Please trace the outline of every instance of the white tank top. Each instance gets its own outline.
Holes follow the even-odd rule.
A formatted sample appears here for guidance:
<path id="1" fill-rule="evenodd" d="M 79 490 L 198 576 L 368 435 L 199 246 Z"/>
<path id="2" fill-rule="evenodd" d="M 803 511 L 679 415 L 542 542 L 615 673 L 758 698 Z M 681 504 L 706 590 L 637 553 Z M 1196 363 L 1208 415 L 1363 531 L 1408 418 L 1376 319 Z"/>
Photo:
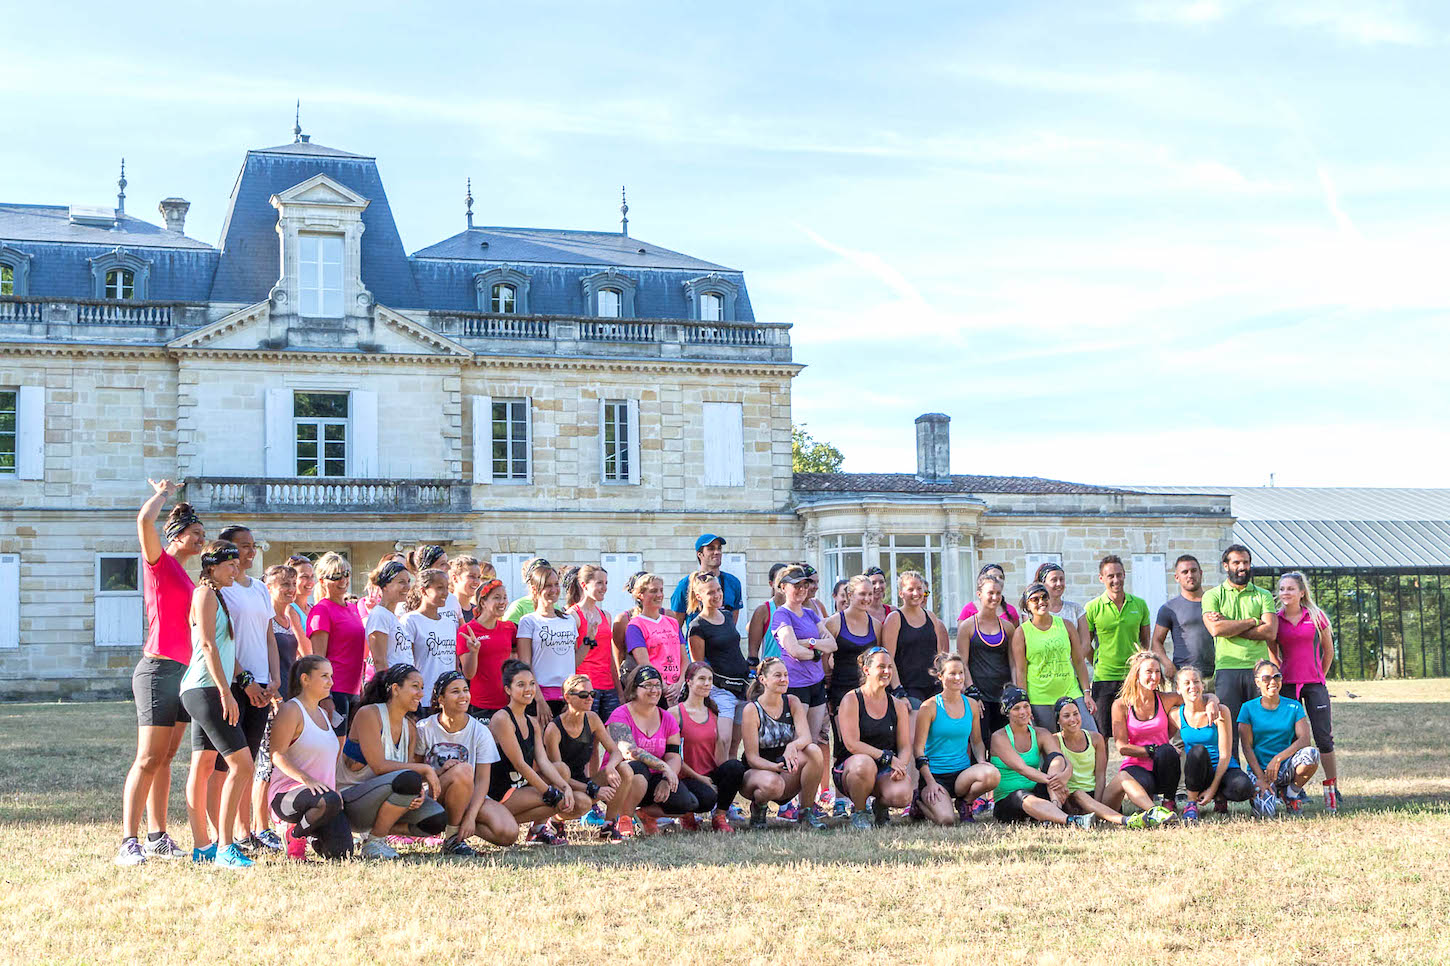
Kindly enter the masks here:
<path id="1" fill-rule="evenodd" d="M 302 715 L 303 723 L 301 732 L 288 748 L 286 754 L 287 760 L 312 780 L 335 789 L 338 752 L 338 742 L 333 732 L 320 726 L 298 699 L 294 698 L 289 703 L 297 706 Z M 270 785 L 270 794 L 274 795 L 287 792 L 299 787 L 299 783 L 274 764 Z"/>
<path id="2" fill-rule="evenodd" d="M 405 763 L 411 761 L 411 752 L 409 740 L 410 729 L 408 720 L 405 716 L 396 742 L 392 736 L 390 719 L 386 704 L 379 704 L 380 736 L 384 760 Z M 356 771 L 345 764 L 338 764 L 336 773 L 338 781 L 337 789 L 342 790 L 377 776 L 370 766 L 364 765 Z M 340 761 L 341 755 L 334 737 L 334 758 Z"/>

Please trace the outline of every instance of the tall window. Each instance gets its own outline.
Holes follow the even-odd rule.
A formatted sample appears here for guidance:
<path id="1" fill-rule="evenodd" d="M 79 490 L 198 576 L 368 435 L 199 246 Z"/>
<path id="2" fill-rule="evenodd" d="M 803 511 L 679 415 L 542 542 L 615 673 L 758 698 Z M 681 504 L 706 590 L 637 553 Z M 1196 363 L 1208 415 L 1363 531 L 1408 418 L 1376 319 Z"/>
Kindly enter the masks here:
<path id="1" fill-rule="evenodd" d="M 616 289 L 601 289 L 597 294 L 597 316 L 604 318 L 619 318 L 621 314 L 621 292 Z"/>
<path id="2" fill-rule="evenodd" d="M 134 274 L 130 270 L 122 269 L 112 269 L 106 272 L 105 297 L 109 299 L 132 299 L 134 295 Z"/>
<path id="3" fill-rule="evenodd" d="M 499 314 L 512 314 L 516 313 L 517 297 L 517 291 L 513 285 L 505 284 L 496 284 L 492 287 L 491 300 L 491 312 Z"/>
<path id="4" fill-rule="evenodd" d="M 603 405 L 603 481 L 610 483 L 628 483 L 631 479 L 630 450 L 628 404 L 627 400 L 606 400 Z"/>
<path id="5" fill-rule="evenodd" d="M 296 475 L 300 477 L 345 477 L 347 471 L 348 393 L 295 392 L 294 399 L 295 454 Z"/>
<path id="6" fill-rule="evenodd" d="M 900 534 L 889 534 L 881 548 L 882 567 L 888 578 L 888 598 L 899 605 L 898 591 L 900 574 L 909 571 L 918 571 L 928 580 L 932 595 L 927 604 L 928 608 L 941 615 L 946 595 L 941 577 L 942 555 L 941 537 L 932 535 Z"/>
<path id="7" fill-rule="evenodd" d="M 14 295 L 14 270 L 12 266 L 8 265 L 0 265 L 0 295 Z"/>
<path id="8" fill-rule="evenodd" d="M 343 281 L 342 262 L 343 240 L 339 235 L 299 235 L 299 266 L 300 316 L 317 318 L 343 318 Z"/>
<path id="9" fill-rule="evenodd" d="M 527 399 L 495 399 L 492 403 L 492 480 L 500 482 L 527 482 L 529 473 L 529 416 Z"/>
<path id="10" fill-rule="evenodd" d="M 857 533 L 828 535 L 824 536 L 821 541 L 825 570 L 821 597 L 829 596 L 837 581 L 861 574 L 864 568 L 863 559 L 862 534 Z"/>
<path id="11" fill-rule="evenodd" d="M 17 472 L 17 435 L 18 393 L 14 390 L 0 390 L 0 473 L 13 474 Z"/>
<path id="12" fill-rule="evenodd" d="M 723 320 L 723 300 L 719 294 L 711 292 L 700 295 L 700 320 L 717 322 Z"/>

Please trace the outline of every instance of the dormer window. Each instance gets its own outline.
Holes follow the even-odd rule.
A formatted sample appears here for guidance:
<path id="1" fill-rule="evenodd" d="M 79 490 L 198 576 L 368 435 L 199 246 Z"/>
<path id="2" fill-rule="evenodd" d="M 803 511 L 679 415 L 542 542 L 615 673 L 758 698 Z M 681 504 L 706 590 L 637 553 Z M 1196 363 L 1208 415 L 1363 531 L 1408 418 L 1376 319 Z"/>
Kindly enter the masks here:
<path id="1" fill-rule="evenodd" d="M 302 317 L 321 318 L 343 318 L 343 240 L 341 236 L 329 235 L 299 234 L 299 313 Z"/>
<path id="2" fill-rule="evenodd" d="M 516 314 L 523 315 L 529 314 L 529 275 L 512 268 L 501 266 L 477 273 L 474 278 L 479 312 L 512 315 Z"/>
<path id="3" fill-rule="evenodd" d="M 635 301 L 636 280 L 615 269 L 611 268 L 584 277 L 581 281 L 584 298 L 585 314 L 601 318 L 636 318 Z"/>
<path id="4" fill-rule="evenodd" d="M 605 288 L 600 290 L 597 294 L 597 305 L 596 316 L 603 318 L 619 318 L 621 311 L 621 292 L 616 289 Z"/>
<path id="5" fill-rule="evenodd" d="M 716 272 L 684 281 L 685 296 L 690 306 L 690 317 L 705 322 L 730 322 L 736 319 L 735 304 L 739 291 L 739 285 Z"/>
<path id="6" fill-rule="evenodd" d="M 718 322 L 723 320 L 723 299 L 718 293 L 708 292 L 701 295 L 700 300 L 700 320 L 705 321 Z"/>
<path id="7" fill-rule="evenodd" d="M 134 299 L 134 273 L 124 269 L 112 269 L 107 272 L 105 278 L 105 299 Z"/>
<path id="8" fill-rule="evenodd" d="M 491 311 L 496 314 L 516 314 L 517 292 L 514 286 L 500 283 L 492 286 L 490 306 Z"/>

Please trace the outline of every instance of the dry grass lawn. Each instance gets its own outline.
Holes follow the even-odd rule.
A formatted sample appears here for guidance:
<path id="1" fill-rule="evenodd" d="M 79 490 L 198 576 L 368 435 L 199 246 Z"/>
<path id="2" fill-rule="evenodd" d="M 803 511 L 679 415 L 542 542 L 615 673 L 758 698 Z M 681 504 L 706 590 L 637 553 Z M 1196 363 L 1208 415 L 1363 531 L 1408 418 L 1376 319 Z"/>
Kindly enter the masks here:
<path id="1" fill-rule="evenodd" d="M 242 873 L 155 861 L 137 870 L 116 868 L 120 785 L 134 749 L 134 716 L 130 704 L 0 705 L 0 955 L 4 962 L 495 962 L 508 964 L 621 962 L 824 963 L 865 961 L 907 963 L 1450 963 L 1450 697 L 1441 681 L 1339 683 L 1333 687 L 1345 810 L 1329 818 L 1314 804 L 1300 820 L 1256 821 L 1239 805 L 1230 819 L 1148 832 L 1004 828 L 987 823 L 949 831 L 905 825 L 863 833 L 785 829 L 756 834 L 673 834 L 625 844 L 495 850 L 473 862 L 445 861 L 419 853 L 392 865 L 269 862 Z M 186 846 L 182 762 L 177 760 L 171 828 Z"/>

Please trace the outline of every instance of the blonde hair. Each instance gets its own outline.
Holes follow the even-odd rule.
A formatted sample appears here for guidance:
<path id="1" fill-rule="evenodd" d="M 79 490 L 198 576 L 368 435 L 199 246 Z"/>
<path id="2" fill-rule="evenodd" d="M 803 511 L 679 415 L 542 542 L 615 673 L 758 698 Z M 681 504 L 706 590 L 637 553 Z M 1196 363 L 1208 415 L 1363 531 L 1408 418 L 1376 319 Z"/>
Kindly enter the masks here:
<path id="1" fill-rule="evenodd" d="M 326 575 L 333 573 L 340 569 L 350 572 L 352 568 L 347 559 L 337 552 L 328 552 L 317 559 L 313 565 L 314 572 L 320 579 L 327 579 Z"/>
<path id="2" fill-rule="evenodd" d="M 646 571 L 637 575 L 634 579 L 630 592 L 634 598 L 638 603 L 648 585 L 658 581 L 663 589 L 664 582 L 662 577 L 651 572 Z"/>
<path id="3" fill-rule="evenodd" d="M 996 584 L 999 590 L 1004 590 L 1005 584 L 1003 578 L 994 575 L 989 572 L 978 575 L 976 586 L 976 592 L 980 595 L 983 584 L 990 583 Z"/>
<path id="4" fill-rule="evenodd" d="M 1303 595 L 1303 607 L 1309 614 L 1312 620 L 1317 624 L 1323 620 L 1324 614 L 1317 605 L 1313 597 L 1308 580 L 1302 571 L 1291 570 L 1285 572 L 1279 578 L 1281 582 L 1285 579 L 1291 579 L 1297 583 Z"/>
<path id="5" fill-rule="evenodd" d="M 854 595 L 857 590 L 863 586 L 869 588 L 874 595 L 874 587 L 870 578 L 864 575 L 854 575 L 847 582 L 848 606 L 850 597 Z"/>
<path id="6" fill-rule="evenodd" d="M 913 570 L 908 570 L 901 573 L 898 577 L 898 589 L 903 587 L 907 579 L 915 578 L 920 582 L 929 594 L 930 589 L 930 583 L 921 572 Z"/>
<path id="7" fill-rule="evenodd" d="M 698 613 L 704 610 L 703 605 L 709 584 L 719 582 L 714 574 L 703 571 L 696 571 L 690 575 L 688 587 L 686 608 L 688 612 Z"/>
<path id="8" fill-rule="evenodd" d="M 1138 651 L 1131 656 L 1128 662 L 1126 675 L 1121 687 L 1119 699 L 1123 702 L 1125 707 L 1133 707 L 1146 692 L 1137 679 L 1141 666 L 1151 661 L 1157 664 L 1161 675 L 1165 670 L 1161 661 L 1156 654 L 1150 651 Z"/>
<path id="9" fill-rule="evenodd" d="M 407 611 L 417 611 L 421 605 L 424 591 L 432 586 L 441 586 L 448 589 L 448 575 L 446 571 L 434 568 L 422 570 L 407 594 L 405 606 Z"/>
<path id="10" fill-rule="evenodd" d="M 565 679 L 562 686 L 562 690 L 566 694 L 573 689 L 581 687 L 593 690 L 592 680 L 586 675 L 576 673 Z"/>

